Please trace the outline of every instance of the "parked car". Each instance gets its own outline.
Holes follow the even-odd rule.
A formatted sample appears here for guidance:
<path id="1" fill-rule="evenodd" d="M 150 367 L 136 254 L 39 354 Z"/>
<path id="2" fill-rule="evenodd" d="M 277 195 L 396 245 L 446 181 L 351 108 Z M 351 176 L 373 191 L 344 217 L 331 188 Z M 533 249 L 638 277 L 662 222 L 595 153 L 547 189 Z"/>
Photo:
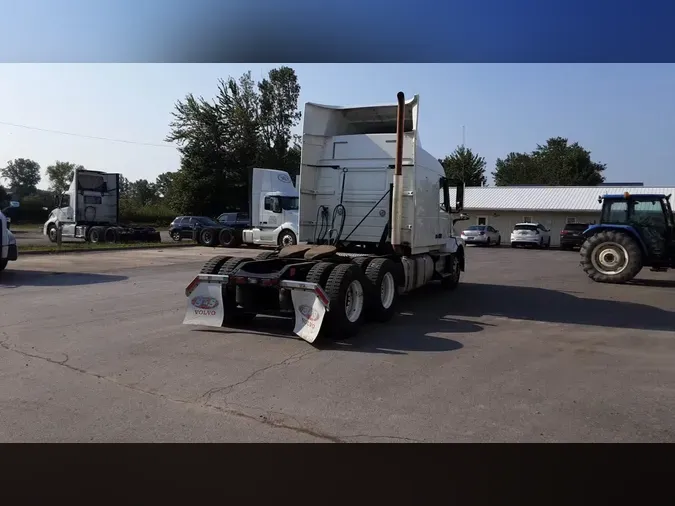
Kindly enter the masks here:
<path id="1" fill-rule="evenodd" d="M 200 233 L 204 228 L 222 229 L 225 225 L 216 221 L 211 218 L 203 216 L 179 216 L 172 221 L 169 227 L 169 234 L 174 241 L 180 241 L 183 239 L 201 239 Z M 214 240 L 206 241 L 210 243 L 217 241 L 218 238 L 216 234 Z"/>
<path id="2" fill-rule="evenodd" d="M 480 244 L 489 246 L 494 245 L 499 246 L 501 243 L 501 236 L 499 231 L 488 225 L 471 225 L 461 233 L 461 238 L 468 244 Z"/>
<path id="3" fill-rule="evenodd" d="M 560 249 L 565 250 L 570 250 L 581 247 L 584 241 L 583 232 L 591 225 L 584 223 L 576 223 L 572 224 L 566 224 L 564 228 L 560 233 Z"/>
<path id="4" fill-rule="evenodd" d="M 549 248 L 551 241 L 550 230 L 538 223 L 517 223 L 511 233 L 511 247 L 515 247 L 524 245 L 528 245 Z"/>
<path id="5" fill-rule="evenodd" d="M 221 223 L 225 224 L 234 228 L 245 228 L 250 226 L 250 219 L 248 213 L 240 212 L 226 212 L 221 214 L 217 217 L 217 221 Z"/>

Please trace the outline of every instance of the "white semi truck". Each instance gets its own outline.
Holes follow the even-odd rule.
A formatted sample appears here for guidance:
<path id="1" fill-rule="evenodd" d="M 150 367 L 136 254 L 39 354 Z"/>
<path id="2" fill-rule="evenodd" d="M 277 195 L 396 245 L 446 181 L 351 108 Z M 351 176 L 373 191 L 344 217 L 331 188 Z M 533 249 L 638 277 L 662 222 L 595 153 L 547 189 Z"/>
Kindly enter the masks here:
<path id="1" fill-rule="evenodd" d="M 9 261 L 16 261 L 18 258 L 18 250 L 15 238 L 10 229 L 11 218 L 7 217 L 5 213 L 8 213 L 10 209 L 19 207 L 19 201 L 11 201 L 10 206 L 0 211 L 0 272 L 4 271 L 7 266 Z"/>
<path id="2" fill-rule="evenodd" d="M 256 258 L 217 256 L 208 261 L 186 289 L 186 313 L 183 323 L 215 327 L 249 322 L 258 314 L 280 314 L 295 318 L 295 334 L 311 343 L 321 334 L 340 339 L 355 335 L 365 318 L 383 322 L 393 317 L 398 296 L 436 280 L 449 289 L 456 287 L 465 268 L 465 245 L 453 227 L 463 206 L 463 186 L 457 186 L 456 202 L 450 202 L 449 183 L 438 160 L 421 147 L 418 131 L 419 97 L 406 102 L 403 93 L 398 93 L 398 104 L 360 107 L 337 107 L 307 103 L 305 107 L 299 189 L 299 240 L 306 243 L 263 253 Z M 439 190 L 444 197 L 439 204 Z"/>
<path id="3" fill-rule="evenodd" d="M 221 214 L 217 221 L 223 226 L 217 230 L 210 230 L 206 226 L 200 233 L 198 238 L 200 243 L 213 246 L 218 241 L 222 247 L 237 247 L 242 244 L 265 246 L 278 246 L 282 247 L 297 244 L 298 230 L 298 210 L 299 200 L 298 193 L 288 172 L 274 169 L 253 168 L 249 177 L 249 186 L 251 191 L 248 214 L 234 212 Z"/>
<path id="4" fill-rule="evenodd" d="M 80 169 L 75 169 L 68 191 L 59 197 L 57 207 L 53 209 L 43 227 L 43 233 L 53 242 L 57 242 L 61 230 L 62 238 L 81 239 L 92 243 L 109 242 L 161 242 L 160 232 L 150 227 L 137 227 L 122 225 L 119 218 L 120 174 Z"/>

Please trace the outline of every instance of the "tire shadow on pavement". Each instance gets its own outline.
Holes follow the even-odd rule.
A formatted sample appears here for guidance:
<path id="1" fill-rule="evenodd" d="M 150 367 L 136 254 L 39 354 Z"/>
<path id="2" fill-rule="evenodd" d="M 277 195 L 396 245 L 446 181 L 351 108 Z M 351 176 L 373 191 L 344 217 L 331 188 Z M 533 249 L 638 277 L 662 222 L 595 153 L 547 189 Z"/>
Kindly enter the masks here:
<path id="1" fill-rule="evenodd" d="M 128 279 L 128 276 L 105 274 L 81 273 L 55 272 L 24 270 L 13 270 L 9 269 L 0 273 L 0 288 L 14 288 L 30 286 L 38 287 L 59 286 L 63 287 L 116 282 Z"/>
<path id="2" fill-rule="evenodd" d="M 447 352 L 459 350 L 464 346 L 458 341 L 445 336 L 444 334 L 461 334 L 479 332 L 492 325 L 449 316 L 436 304 L 429 304 L 431 295 L 416 300 L 408 297 L 401 298 L 396 315 L 388 322 L 379 324 L 366 322 L 356 336 L 345 340 L 324 338 L 320 337 L 312 344 L 315 348 L 325 350 L 337 350 L 394 355 L 404 355 L 410 352 Z M 244 327 L 225 327 L 221 329 L 194 329 L 198 331 L 232 334 L 252 334 L 300 340 L 293 332 L 293 321 L 288 318 L 281 318 L 260 316 Z M 448 292 L 439 288 L 436 290 L 446 296 Z"/>
<path id="3" fill-rule="evenodd" d="M 445 302 L 447 309 L 452 316 L 479 318 L 483 316 L 495 316 L 513 319 L 565 324 L 570 324 L 657 331 L 675 331 L 675 312 L 640 303 L 577 297 L 568 293 L 545 288 L 484 284 L 465 283 L 461 288 L 461 296 Z"/>

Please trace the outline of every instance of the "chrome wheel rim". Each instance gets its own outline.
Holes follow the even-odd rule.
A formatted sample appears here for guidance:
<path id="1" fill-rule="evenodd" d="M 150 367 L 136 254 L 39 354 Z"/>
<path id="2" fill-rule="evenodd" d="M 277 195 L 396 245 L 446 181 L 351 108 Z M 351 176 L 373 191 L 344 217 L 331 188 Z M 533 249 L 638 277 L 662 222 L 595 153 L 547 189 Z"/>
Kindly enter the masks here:
<path id="1" fill-rule="evenodd" d="M 396 289 L 393 275 L 389 272 L 386 272 L 382 280 L 380 293 L 382 306 L 386 309 L 390 308 L 393 303 Z"/>
<path id="2" fill-rule="evenodd" d="M 360 317 L 363 310 L 364 300 L 364 296 L 362 284 L 358 280 L 354 280 L 349 285 L 346 292 L 345 301 L 345 313 L 347 318 L 350 323 L 355 323 Z"/>
<path id="3" fill-rule="evenodd" d="M 627 268 L 629 261 L 629 255 L 626 249 L 620 244 L 613 242 L 603 243 L 596 247 L 591 256 L 591 262 L 594 268 L 599 272 L 605 275 L 616 275 L 621 273 Z"/>
<path id="4" fill-rule="evenodd" d="M 288 246 L 293 245 L 293 238 L 288 234 L 287 234 L 282 237 L 282 245 L 284 246 Z"/>

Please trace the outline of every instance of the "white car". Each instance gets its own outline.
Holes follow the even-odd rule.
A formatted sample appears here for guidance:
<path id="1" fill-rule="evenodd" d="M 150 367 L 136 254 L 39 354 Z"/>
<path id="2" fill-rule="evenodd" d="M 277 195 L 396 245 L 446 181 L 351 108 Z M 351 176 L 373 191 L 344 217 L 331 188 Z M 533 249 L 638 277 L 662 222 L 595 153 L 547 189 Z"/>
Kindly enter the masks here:
<path id="1" fill-rule="evenodd" d="M 515 247 L 523 245 L 527 245 L 550 248 L 551 239 L 550 230 L 538 223 L 518 223 L 515 226 L 511 234 L 511 247 Z"/>
<path id="2" fill-rule="evenodd" d="M 465 241 L 466 244 L 480 244 L 489 246 L 494 245 L 499 246 L 501 243 L 501 236 L 499 231 L 488 225 L 473 225 L 464 230 L 461 234 L 461 238 Z"/>

